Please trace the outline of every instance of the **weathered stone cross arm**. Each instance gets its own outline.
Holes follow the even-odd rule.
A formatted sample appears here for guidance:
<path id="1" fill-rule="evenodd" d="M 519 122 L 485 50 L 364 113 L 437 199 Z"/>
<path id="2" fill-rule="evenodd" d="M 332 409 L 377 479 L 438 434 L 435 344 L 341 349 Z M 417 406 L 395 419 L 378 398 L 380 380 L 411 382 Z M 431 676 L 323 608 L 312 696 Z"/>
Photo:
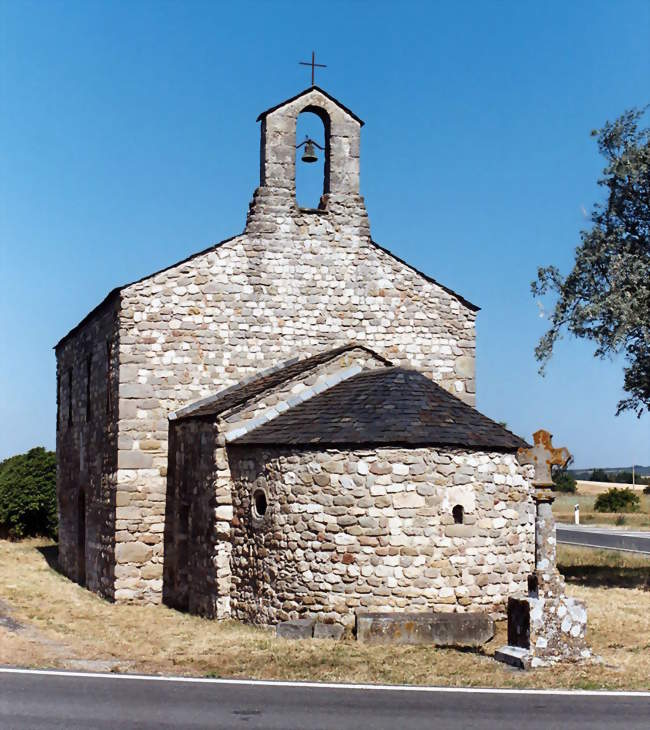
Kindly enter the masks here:
<path id="1" fill-rule="evenodd" d="M 553 483 L 551 473 L 551 466 L 556 465 L 564 467 L 571 460 L 571 455 L 567 448 L 554 448 L 551 443 L 552 435 L 544 429 L 540 429 L 533 434 L 534 446 L 529 448 L 520 448 L 517 452 L 517 458 L 520 464 L 525 465 L 531 464 L 536 468 L 532 484 L 537 487 L 550 487 Z"/>

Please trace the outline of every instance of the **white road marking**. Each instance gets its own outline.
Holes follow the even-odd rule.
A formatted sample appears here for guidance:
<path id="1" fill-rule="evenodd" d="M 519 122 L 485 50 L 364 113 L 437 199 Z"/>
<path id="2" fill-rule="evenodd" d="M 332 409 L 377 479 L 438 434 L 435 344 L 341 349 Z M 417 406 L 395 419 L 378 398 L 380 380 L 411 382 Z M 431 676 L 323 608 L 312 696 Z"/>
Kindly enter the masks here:
<path id="1" fill-rule="evenodd" d="M 618 528 L 613 526 L 611 527 L 593 527 L 586 525 L 577 525 L 570 523 L 556 523 L 556 527 L 563 530 L 586 533 L 607 534 L 621 536 L 639 537 L 643 539 L 650 539 L 650 531 L 632 531 Z"/>
<path id="2" fill-rule="evenodd" d="M 40 670 L 0 667 L 0 673 L 85 678 L 193 683 L 205 683 L 210 684 L 327 689 L 344 689 L 370 691 L 386 691 L 481 694 L 511 694 L 577 696 L 617 697 L 650 698 L 650 691 L 567 690 L 557 689 L 531 689 L 450 687 L 338 683 L 235 679 L 131 674 L 70 672 L 62 670 Z"/>
<path id="3" fill-rule="evenodd" d="M 584 547 L 599 549 L 601 550 L 618 551 L 634 553 L 645 555 L 650 554 L 650 552 L 646 550 L 641 550 L 611 546 L 596 545 L 579 542 L 573 542 L 567 539 L 562 539 L 558 538 L 557 541 L 562 544 Z"/>

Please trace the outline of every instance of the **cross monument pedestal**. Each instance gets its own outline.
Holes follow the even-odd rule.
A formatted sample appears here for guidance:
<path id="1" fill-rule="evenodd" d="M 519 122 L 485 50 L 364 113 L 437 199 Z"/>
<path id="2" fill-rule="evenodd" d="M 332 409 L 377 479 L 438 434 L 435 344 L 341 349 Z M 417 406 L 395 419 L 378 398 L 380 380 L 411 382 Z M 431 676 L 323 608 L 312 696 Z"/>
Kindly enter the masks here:
<path id="1" fill-rule="evenodd" d="M 554 448 L 551 444 L 551 434 L 543 429 L 533 433 L 534 444 L 532 448 L 521 448 L 517 453 L 518 461 L 523 465 L 529 464 L 535 467 L 534 479 L 536 512 L 535 523 L 535 569 L 528 579 L 528 594 L 510 597 L 508 603 L 508 644 L 494 653 L 497 660 L 525 669 L 551 664 L 560 661 L 574 661 L 590 658 L 591 653 L 585 641 L 587 613 L 583 602 L 566 596 L 564 577 L 557 571 L 555 523 L 551 508 L 554 500 L 551 465 L 566 466 L 571 456 L 566 448 Z"/>

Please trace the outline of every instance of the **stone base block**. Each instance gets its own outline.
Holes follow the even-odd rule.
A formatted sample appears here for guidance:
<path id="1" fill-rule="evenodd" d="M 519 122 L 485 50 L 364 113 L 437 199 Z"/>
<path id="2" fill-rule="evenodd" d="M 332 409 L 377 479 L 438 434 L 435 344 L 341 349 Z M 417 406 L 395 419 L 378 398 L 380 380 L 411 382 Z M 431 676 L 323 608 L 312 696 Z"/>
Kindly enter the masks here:
<path id="1" fill-rule="evenodd" d="M 358 613 L 356 619 L 356 637 L 358 641 L 374 644 L 430 644 L 443 647 L 463 647 L 475 648 L 481 646 L 492 639 L 494 635 L 494 622 L 487 614 L 471 612 L 473 613 Z"/>
<path id="2" fill-rule="evenodd" d="M 314 621 L 310 619 L 299 619 L 295 620 L 279 622 L 276 626 L 276 636 L 281 638 L 290 639 L 312 639 L 314 632 Z"/>
<path id="3" fill-rule="evenodd" d="M 541 591 L 537 595 L 510 597 L 508 604 L 508 646 L 500 648 L 495 654 L 495 659 L 524 669 L 550 665 L 560 661 L 577 661 L 591 658 L 591 653 L 585 641 L 587 614 L 583 602 L 560 593 L 557 588 L 562 586 L 556 581 L 553 585 L 555 592 Z"/>
<path id="4" fill-rule="evenodd" d="M 495 651 L 494 657 L 496 660 L 520 669 L 528 669 L 531 665 L 531 654 L 529 650 L 521 647 L 506 645 Z"/>
<path id="5" fill-rule="evenodd" d="M 329 639 L 338 640 L 342 638 L 344 631 L 344 627 L 339 624 L 333 624 L 317 623 L 314 625 L 313 636 L 314 639 Z"/>

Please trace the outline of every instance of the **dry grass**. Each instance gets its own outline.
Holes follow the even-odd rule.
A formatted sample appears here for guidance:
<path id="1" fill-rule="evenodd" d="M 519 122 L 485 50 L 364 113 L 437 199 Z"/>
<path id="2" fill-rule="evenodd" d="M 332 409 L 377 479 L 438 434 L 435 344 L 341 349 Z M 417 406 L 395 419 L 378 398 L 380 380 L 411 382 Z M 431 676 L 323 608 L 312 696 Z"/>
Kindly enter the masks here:
<path id="1" fill-rule="evenodd" d="M 428 647 L 369 647 L 352 641 L 336 642 L 328 640 L 297 642 L 276 639 L 270 632 L 230 622 L 218 623 L 182 614 L 162 606 L 129 606 L 109 604 L 66 579 L 50 567 L 42 552 L 49 544 L 36 541 L 17 543 L 0 542 L 0 597 L 10 608 L 11 616 L 25 627 L 11 632 L 0 623 L 0 663 L 27 666 L 99 668 L 109 666 L 118 671 L 284 679 L 511 687 L 650 688 L 650 592 L 639 589 L 570 585 L 569 592 L 587 601 L 589 612 L 589 638 L 595 652 L 603 657 L 603 662 L 563 666 L 526 673 L 518 672 L 491 660 L 492 653 L 505 642 L 505 624 L 499 623 L 497 637 L 480 653 L 436 649 Z M 610 553 L 608 557 L 596 556 L 597 567 L 606 568 L 607 560 L 615 567 L 650 571 L 650 561 Z M 561 561 L 569 567 L 588 567 L 592 552 L 562 549 Z"/>
<path id="2" fill-rule="evenodd" d="M 629 488 L 635 491 L 642 491 L 645 485 L 646 484 L 638 484 L 634 485 L 623 483 L 601 482 L 595 482 L 584 480 L 576 480 L 577 484 L 577 494 L 598 496 L 597 495 L 605 492 L 610 488 Z"/>
<path id="3" fill-rule="evenodd" d="M 566 545 L 560 544 L 558 548 L 558 566 L 568 583 L 593 588 L 629 588 L 650 591 L 650 556 L 620 551 L 604 550 Z"/>
<path id="4" fill-rule="evenodd" d="M 639 512 L 619 514 L 615 513 L 602 513 L 594 511 L 594 503 L 597 495 L 591 494 L 562 494 L 558 496 L 553 504 L 553 512 L 557 521 L 567 523 L 574 523 L 574 504 L 580 504 L 580 525 L 603 526 L 611 527 L 616 526 L 624 529 L 641 530 L 650 530 L 650 496 L 639 493 L 641 504 Z"/>

